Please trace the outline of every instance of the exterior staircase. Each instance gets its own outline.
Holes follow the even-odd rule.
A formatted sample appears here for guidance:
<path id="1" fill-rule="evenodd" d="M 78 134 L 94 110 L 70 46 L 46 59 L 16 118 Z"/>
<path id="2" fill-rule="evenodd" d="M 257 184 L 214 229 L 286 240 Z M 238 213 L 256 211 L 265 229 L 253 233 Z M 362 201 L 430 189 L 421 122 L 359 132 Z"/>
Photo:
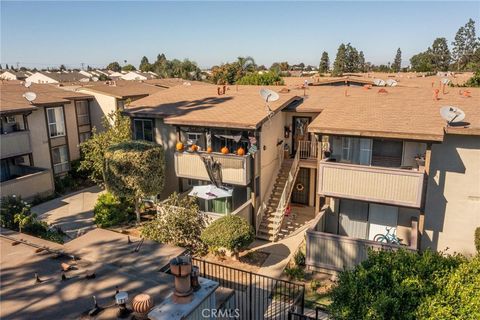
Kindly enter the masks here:
<path id="1" fill-rule="evenodd" d="M 257 238 L 270 241 L 276 241 L 282 225 L 285 215 L 285 211 L 288 205 L 293 187 L 299 168 L 299 155 L 298 151 L 295 157 L 296 158 L 283 161 L 274 184 L 262 216 L 260 224 L 257 230 Z"/>

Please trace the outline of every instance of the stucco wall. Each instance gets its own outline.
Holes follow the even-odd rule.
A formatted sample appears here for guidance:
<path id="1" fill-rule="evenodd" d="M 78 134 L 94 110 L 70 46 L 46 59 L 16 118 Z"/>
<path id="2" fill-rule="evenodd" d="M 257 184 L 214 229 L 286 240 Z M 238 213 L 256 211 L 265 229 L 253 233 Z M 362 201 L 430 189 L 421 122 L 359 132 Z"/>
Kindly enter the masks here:
<path id="1" fill-rule="evenodd" d="M 31 133 L 32 151 L 34 163 L 34 166 L 42 168 L 51 168 L 50 154 L 48 140 L 47 128 L 46 123 L 45 112 L 44 108 L 40 108 L 32 112 L 28 117 L 29 129 Z"/>
<path id="2" fill-rule="evenodd" d="M 80 158 L 79 143 L 77 123 L 75 108 L 74 102 L 64 105 L 65 118 L 68 137 L 68 144 L 70 161 L 72 161 Z"/>
<path id="3" fill-rule="evenodd" d="M 438 250 L 443 250 L 448 247 L 450 252 L 474 253 L 474 229 L 480 225 L 480 138 L 476 136 L 446 135 L 443 144 L 433 144 L 426 202 L 425 223 L 425 233 L 421 242 L 422 250 L 429 247 Z"/>
<path id="4" fill-rule="evenodd" d="M 44 75 L 40 73 L 34 73 L 34 74 L 26 78 L 26 82 L 27 81 L 34 83 L 57 83 L 59 82 L 55 80 Z"/>
<path id="5" fill-rule="evenodd" d="M 177 140 L 176 131 L 175 127 L 165 124 L 162 119 L 155 119 L 155 135 L 156 143 L 162 145 L 165 151 L 166 169 L 166 177 L 164 189 L 161 195 L 161 199 L 167 198 L 170 194 L 174 192 L 179 190 L 178 179 L 175 173 L 174 160 L 174 156 L 175 148 Z"/>
<path id="6" fill-rule="evenodd" d="M 79 89 L 80 92 L 92 95 L 96 98 L 90 101 L 90 111 L 92 128 L 96 127 L 98 132 L 104 130 L 102 123 L 103 117 L 112 112 L 116 110 L 116 98 L 103 94 L 91 91 L 83 88 L 84 89 Z"/>

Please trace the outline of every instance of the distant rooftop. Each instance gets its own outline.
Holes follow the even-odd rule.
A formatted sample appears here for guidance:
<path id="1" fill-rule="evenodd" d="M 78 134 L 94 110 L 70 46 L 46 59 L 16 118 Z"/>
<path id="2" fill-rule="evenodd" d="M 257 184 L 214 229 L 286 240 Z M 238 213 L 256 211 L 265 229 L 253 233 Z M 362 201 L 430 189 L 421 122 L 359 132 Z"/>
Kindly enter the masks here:
<path id="1" fill-rule="evenodd" d="M 97 82 L 92 82 L 79 85 L 76 90 L 82 91 L 86 90 L 94 92 L 100 93 L 114 97 L 120 99 L 125 99 L 131 97 L 147 96 L 156 93 L 165 89 L 165 88 L 144 82 L 123 80 L 115 80 L 117 81 Z"/>

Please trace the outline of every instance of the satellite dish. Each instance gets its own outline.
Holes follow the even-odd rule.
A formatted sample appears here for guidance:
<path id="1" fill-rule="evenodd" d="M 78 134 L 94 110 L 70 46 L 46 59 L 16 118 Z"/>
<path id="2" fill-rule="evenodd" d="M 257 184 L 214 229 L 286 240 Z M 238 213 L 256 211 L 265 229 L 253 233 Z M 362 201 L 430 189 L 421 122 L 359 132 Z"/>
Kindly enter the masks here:
<path id="1" fill-rule="evenodd" d="M 450 79 L 446 78 L 444 78 L 440 81 L 442 81 L 442 84 L 446 85 L 450 83 Z"/>
<path id="2" fill-rule="evenodd" d="M 27 92 L 23 94 L 23 96 L 27 101 L 32 102 L 37 98 L 37 95 L 33 92 Z"/>
<path id="3" fill-rule="evenodd" d="M 32 85 L 32 82 L 28 81 L 27 80 L 24 84 L 25 87 L 28 88 Z"/>
<path id="4" fill-rule="evenodd" d="M 386 82 L 386 85 L 390 87 L 394 87 L 397 86 L 398 82 L 396 80 L 392 79 L 388 79 Z"/>
<path id="5" fill-rule="evenodd" d="M 266 103 L 276 101 L 279 99 L 279 95 L 275 91 L 268 89 L 262 88 L 260 91 L 260 95 Z"/>
<path id="6" fill-rule="evenodd" d="M 385 86 L 386 84 L 386 82 L 384 80 L 380 79 L 374 79 L 373 82 L 376 86 Z"/>
<path id="7" fill-rule="evenodd" d="M 452 106 L 445 106 L 440 108 L 440 114 L 444 120 L 446 120 L 448 124 L 455 123 L 457 123 L 463 121 L 465 117 L 465 115 L 464 111 L 459 108 Z"/>
<path id="8" fill-rule="evenodd" d="M 96 82 L 100 79 L 98 77 L 94 77 L 91 79 L 95 82 Z"/>

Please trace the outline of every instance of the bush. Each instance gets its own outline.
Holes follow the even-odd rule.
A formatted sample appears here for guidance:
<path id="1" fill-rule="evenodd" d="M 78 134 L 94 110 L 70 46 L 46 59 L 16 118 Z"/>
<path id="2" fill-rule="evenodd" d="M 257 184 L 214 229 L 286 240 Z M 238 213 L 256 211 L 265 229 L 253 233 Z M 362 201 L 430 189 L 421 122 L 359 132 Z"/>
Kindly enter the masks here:
<path id="1" fill-rule="evenodd" d="M 207 227 L 203 232 L 201 236 L 202 241 L 211 249 L 214 250 L 224 248 L 236 254 L 240 251 L 246 248 L 253 242 L 255 235 L 252 226 L 243 218 L 235 215 L 227 214 L 227 215 L 216 220 Z"/>
<path id="2" fill-rule="evenodd" d="M 465 84 L 466 86 L 471 87 L 480 87 L 480 71 L 477 71 Z"/>
<path id="3" fill-rule="evenodd" d="M 105 228 L 118 225 L 127 222 L 131 220 L 133 216 L 133 209 L 131 205 L 124 199 L 117 198 L 112 193 L 106 192 L 99 196 L 96 203 L 93 211 L 94 213 L 94 221 L 98 227 Z"/>
<path id="4" fill-rule="evenodd" d="M 177 193 L 173 193 L 170 197 L 160 204 L 159 211 L 155 219 L 145 224 L 141 230 L 141 233 L 145 238 L 186 248 L 194 253 L 199 254 L 204 253 L 204 245 L 200 237 L 202 232 L 205 228 L 207 223 L 207 217 L 199 208 L 194 197 L 180 197 Z"/>
<path id="5" fill-rule="evenodd" d="M 480 227 L 477 227 L 475 231 L 475 236 L 474 241 L 476 249 L 478 254 L 480 254 Z"/>
<path id="6" fill-rule="evenodd" d="M 19 197 L 13 196 L 9 196 L 1 199 L 1 207 L 0 214 L 1 226 L 12 230 L 17 231 L 51 241 L 63 243 L 63 238 L 65 234 L 60 229 L 52 228 L 45 222 L 38 220 L 36 215 L 31 212 L 30 205 Z"/>
<path id="7" fill-rule="evenodd" d="M 296 265 L 300 267 L 304 267 L 306 264 L 306 259 L 305 255 L 302 250 L 298 250 L 296 254 L 294 256 L 294 260 Z"/>
<path id="8" fill-rule="evenodd" d="M 446 320 L 463 319 L 480 319 L 480 256 L 476 256 L 472 261 L 462 263 L 455 271 L 437 279 L 436 283 L 439 290 L 432 296 L 428 297 L 420 306 L 418 312 L 418 319 L 433 320 L 442 319 Z"/>
<path id="9" fill-rule="evenodd" d="M 376 251 L 370 250 L 368 259 L 363 262 L 352 270 L 343 271 L 339 275 L 337 284 L 332 291 L 332 303 L 329 308 L 334 319 L 416 319 L 417 308 L 427 297 L 436 293 L 440 289 L 436 279 L 450 272 L 460 265 L 465 259 L 459 256 L 448 256 L 428 250 L 422 253 L 413 252 L 405 250 L 391 251 Z"/>
<path id="10" fill-rule="evenodd" d="M 305 275 L 305 273 L 303 269 L 299 267 L 295 266 L 293 267 L 289 267 L 285 268 L 285 273 L 289 278 L 291 280 L 296 280 L 300 281 L 304 279 Z"/>

